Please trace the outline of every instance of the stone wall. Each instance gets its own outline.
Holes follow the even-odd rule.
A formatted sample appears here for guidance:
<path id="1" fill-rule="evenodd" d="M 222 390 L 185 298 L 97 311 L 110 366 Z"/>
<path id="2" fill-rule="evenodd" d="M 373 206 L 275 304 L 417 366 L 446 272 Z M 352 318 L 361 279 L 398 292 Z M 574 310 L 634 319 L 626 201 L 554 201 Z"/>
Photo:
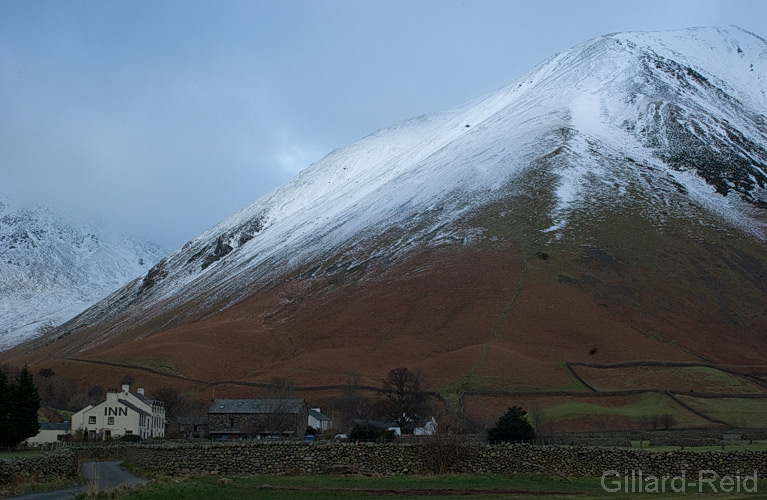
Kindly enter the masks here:
<path id="1" fill-rule="evenodd" d="M 262 442 L 234 443 L 192 443 L 188 444 L 130 445 L 109 448 L 108 455 L 94 450 L 88 453 L 98 453 L 100 458 L 123 459 L 140 467 L 168 475 L 218 473 L 226 475 L 250 475 L 295 472 L 308 474 L 355 470 L 385 475 L 431 472 L 429 446 L 422 444 L 381 444 Z M 721 475 L 752 474 L 756 470 L 761 477 L 767 477 L 767 452 L 735 451 L 690 452 L 686 451 L 655 452 L 646 450 L 582 447 L 509 445 L 468 445 L 463 447 L 459 457 L 449 468 L 450 472 L 524 475 L 533 474 L 559 474 L 571 477 L 599 477 L 607 471 L 616 471 L 622 474 L 640 470 L 645 474 L 677 476 L 685 470 L 688 474 L 711 470 Z"/>
<path id="2" fill-rule="evenodd" d="M 684 447 L 720 446 L 725 442 L 721 439 L 711 438 L 661 438 L 653 438 L 648 445 L 651 447 L 671 446 Z"/>
<path id="3" fill-rule="evenodd" d="M 69 449 L 63 451 L 43 454 L 38 456 L 24 457 L 0 460 L 0 484 L 7 484 L 17 482 L 41 482 L 74 477 L 78 474 L 78 463 L 75 453 Z"/>

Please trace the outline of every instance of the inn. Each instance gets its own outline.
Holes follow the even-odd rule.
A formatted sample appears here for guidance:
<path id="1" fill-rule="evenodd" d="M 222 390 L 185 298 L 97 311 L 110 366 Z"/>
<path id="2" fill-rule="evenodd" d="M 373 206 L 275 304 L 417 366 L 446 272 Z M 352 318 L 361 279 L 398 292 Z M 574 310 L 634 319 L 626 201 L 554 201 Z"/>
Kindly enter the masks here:
<path id="1" fill-rule="evenodd" d="M 112 391 L 107 393 L 106 401 L 94 406 L 89 405 L 72 416 L 71 429 L 73 434 L 79 431 L 84 432 L 84 438 L 90 440 L 97 440 L 109 438 L 117 438 L 128 435 L 135 435 L 143 439 L 164 437 L 165 423 L 165 412 L 164 403 L 159 401 L 150 399 L 145 396 L 143 388 L 138 388 L 136 392 L 130 392 L 130 385 L 125 384 L 120 392 Z"/>

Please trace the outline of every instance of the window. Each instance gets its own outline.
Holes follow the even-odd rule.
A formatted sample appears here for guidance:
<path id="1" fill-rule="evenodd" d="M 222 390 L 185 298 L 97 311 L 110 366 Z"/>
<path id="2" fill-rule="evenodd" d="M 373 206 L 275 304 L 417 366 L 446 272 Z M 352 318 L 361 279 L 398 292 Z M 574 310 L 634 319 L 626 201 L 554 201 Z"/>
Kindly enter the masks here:
<path id="1" fill-rule="evenodd" d="M 115 417 L 112 416 L 108 417 L 107 425 L 114 425 L 114 418 Z"/>
<path id="2" fill-rule="evenodd" d="M 96 424 L 96 416 L 89 416 L 88 424 Z"/>

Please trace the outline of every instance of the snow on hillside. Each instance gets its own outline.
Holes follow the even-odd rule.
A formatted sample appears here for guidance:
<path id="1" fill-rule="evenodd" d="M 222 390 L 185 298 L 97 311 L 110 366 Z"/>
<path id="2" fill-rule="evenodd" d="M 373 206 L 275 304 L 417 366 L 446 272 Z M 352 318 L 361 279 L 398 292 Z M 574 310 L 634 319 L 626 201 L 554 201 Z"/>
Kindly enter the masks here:
<path id="1" fill-rule="evenodd" d="M 656 168 L 657 183 L 680 183 L 701 202 L 764 237 L 764 229 L 737 196 L 715 196 L 714 180 L 692 175 L 685 166 L 667 164 L 663 144 L 651 144 L 650 131 L 661 137 L 656 109 L 675 105 L 697 120 L 696 125 L 709 129 L 694 132 L 703 138 L 707 133 L 728 140 L 724 123 L 745 135 L 759 150 L 745 152 L 754 171 L 743 174 L 758 180 L 750 191 L 759 199 L 765 199 L 762 181 L 767 133 L 763 126 L 767 113 L 764 98 L 767 45 L 763 39 L 737 28 L 702 28 L 670 32 L 613 34 L 597 38 L 548 59 L 519 81 L 491 95 L 446 112 L 422 116 L 379 131 L 350 146 L 339 149 L 300 173 L 297 177 L 194 240 L 195 248 L 258 217 L 262 222 L 261 234 L 248 242 L 249 250 L 238 258 L 262 256 L 287 248 L 299 253 L 308 239 L 331 245 L 341 244 L 355 234 L 390 223 L 401 224 L 408 216 L 451 204 L 454 210 L 442 210 L 444 224 L 457 215 L 456 210 L 485 202 L 488 194 L 500 188 L 527 165 L 526 158 L 546 155 L 565 143 L 574 157 L 586 159 L 581 164 L 573 160 L 562 173 L 559 189 L 563 209 L 583 198 L 595 173 L 602 177 L 620 175 L 606 170 L 592 160 L 590 151 L 595 143 L 642 166 L 629 174 L 639 178 L 648 175 L 639 168 Z M 574 139 L 564 140 L 555 133 L 562 129 L 572 130 Z M 697 82 L 694 75 L 703 75 L 704 83 Z"/>
<path id="2" fill-rule="evenodd" d="M 43 207 L 29 207 L 18 205 L 4 197 L 0 197 L 0 349 L 5 349 L 71 318 L 109 293 L 146 272 L 166 253 L 160 246 L 126 235 L 115 236 L 95 227 L 76 223 Z"/>
<path id="3" fill-rule="evenodd" d="M 319 269 L 331 257 L 344 254 L 348 265 L 382 254 L 393 255 L 417 244 L 467 238 L 449 223 L 518 187 L 526 170 L 545 167 L 557 181 L 554 191 L 558 206 L 550 215 L 551 226 L 539 228 L 554 238 L 568 227 L 576 210 L 588 212 L 592 207 L 636 210 L 657 221 L 675 209 L 682 218 L 702 207 L 712 215 L 766 240 L 767 172 L 767 104 L 764 99 L 767 41 L 735 27 L 694 29 L 659 33 L 625 33 L 602 36 L 549 58 L 513 84 L 455 109 L 414 118 L 376 132 L 347 147 L 340 148 L 301 172 L 298 176 L 183 246 L 120 294 L 98 305 L 67 327 L 65 335 L 117 311 L 132 316 L 152 314 L 202 298 L 197 307 L 223 307 L 221 301 L 233 301 L 249 287 L 267 286 L 268 280 L 309 264 Z M 387 231 L 391 234 L 384 245 L 361 247 Z"/>

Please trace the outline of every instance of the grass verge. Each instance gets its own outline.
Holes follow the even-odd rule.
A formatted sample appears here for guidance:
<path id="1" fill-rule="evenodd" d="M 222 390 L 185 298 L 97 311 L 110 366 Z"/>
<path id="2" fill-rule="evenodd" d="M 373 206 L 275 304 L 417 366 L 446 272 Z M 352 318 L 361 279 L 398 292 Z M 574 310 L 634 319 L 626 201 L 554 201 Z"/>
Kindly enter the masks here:
<path id="1" fill-rule="evenodd" d="M 407 499 L 452 499 L 469 497 L 474 500 L 536 498 L 541 497 L 553 499 L 595 499 L 599 498 L 624 499 L 640 496 L 662 499 L 692 497 L 700 497 L 698 488 L 683 493 L 667 492 L 639 494 L 621 485 L 620 491 L 607 491 L 599 478 L 579 478 L 568 481 L 560 478 L 544 477 L 514 477 L 487 475 L 397 476 L 392 477 L 320 476 L 267 476 L 232 478 L 208 476 L 179 480 L 160 479 L 134 489 L 98 495 L 94 498 L 115 498 L 135 500 L 182 500 L 204 499 L 249 500 L 255 498 L 269 500 L 317 499 L 321 500 L 378 498 Z M 706 491 L 703 496 L 716 499 L 761 498 L 758 492 L 767 491 L 767 482 L 759 481 L 756 485 L 757 493 L 727 493 Z M 614 489 L 618 483 L 606 484 Z"/>

